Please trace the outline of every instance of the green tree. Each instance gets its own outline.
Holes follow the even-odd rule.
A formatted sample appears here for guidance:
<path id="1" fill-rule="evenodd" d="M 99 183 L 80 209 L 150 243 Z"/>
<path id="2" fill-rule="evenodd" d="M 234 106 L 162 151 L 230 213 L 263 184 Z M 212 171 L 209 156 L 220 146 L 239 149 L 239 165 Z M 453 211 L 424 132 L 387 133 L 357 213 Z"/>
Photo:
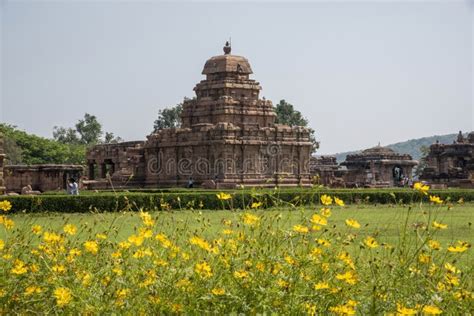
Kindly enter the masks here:
<path id="1" fill-rule="evenodd" d="M 105 134 L 103 143 L 106 144 L 118 143 L 123 141 L 123 139 L 117 136 L 117 137 L 111 132 L 106 132 Z"/>
<path id="2" fill-rule="evenodd" d="M 284 100 L 280 100 L 280 102 L 274 107 L 276 115 L 277 115 L 276 119 L 276 123 L 281 124 L 292 126 L 302 126 L 308 128 L 310 132 L 310 140 L 313 144 L 312 149 L 313 154 L 319 147 L 319 143 L 316 139 L 314 130 L 308 127 L 308 120 L 303 116 L 301 112 L 295 109 L 293 105 L 289 103 Z"/>
<path id="3" fill-rule="evenodd" d="M 51 163 L 58 164 L 62 163 L 81 164 L 85 164 L 85 145 L 79 144 L 66 144 L 53 140 L 26 133 L 26 132 L 19 130 L 14 126 L 6 124 L 0 124 L 0 131 L 4 136 L 4 141 L 6 145 L 4 147 L 8 164 L 16 164 L 20 163 L 27 164 L 40 164 Z"/>
<path id="4" fill-rule="evenodd" d="M 75 129 L 71 128 L 67 128 L 55 126 L 53 130 L 53 138 L 57 141 L 66 144 L 79 144 L 80 140 Z"/>
<path id="5" fill-rule="evenodd" d="M 110 132 L 103 133 L 101 123 L 98 121 L 96 116 L 85 113 L 84 118 L 78 121 L 74 128 L 68 128 L 55 126 L 53 132 L 53 138 L 60 143 L 74 145 L 85 145 L 89 146 L 100 143 L 117 143 L 124 140 Z M 102 140 L 101 137 L 104 133 L 104 137 Z"/>
<path id="6" fill-rule="evenodd" d="M 182 102 L 172 107 L 166 108 L 162 110 L 159 110 L 157 120 L 154 121 L 154 130 L 155 132 L 162 129 L 169 128 L 177 128 L 181 126 L 181 124 Z"/>
<path id="7" fill-rule="evenodd" d="M 96 144 L 100 142 L 100 137 L 103 135 L 102 126 L 97 120 L 96 116 L 85 113 L 84 118 L 80 120 L 75 126 L 81 142 L 82 144 L 91 145 Z"/>

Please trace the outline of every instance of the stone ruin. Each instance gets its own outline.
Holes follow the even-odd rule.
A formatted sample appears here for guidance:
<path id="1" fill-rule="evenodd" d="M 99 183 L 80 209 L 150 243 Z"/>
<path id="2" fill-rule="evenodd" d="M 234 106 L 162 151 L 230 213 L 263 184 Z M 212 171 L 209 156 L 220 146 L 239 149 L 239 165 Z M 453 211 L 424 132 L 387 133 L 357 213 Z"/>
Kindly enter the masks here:
<path id="1" fill-rule="evenodd" d="M 367 149 L 358 154 L 347 155 L 346 160 L 340 164 L 348 169 L 343 172 L 344 183 L 348 187 L 385 187 L 404 186 L 411 182 L 413 168 L 419 163 L 413 159 L 409 154 L 398 154 L 390 148 L 379 146 Z"/>
<path id="2" fill-rule="evenodd" d="M 341 177 L 340 168 L 335 156 L 312 156 L 310 160 L 310 171 L 312 184 L 317 185 L 321 185 L 331 187 L 344 187 L 345 185 L 344 179 Z"/>
<path id="3" fill-rule="evenodd" d="M 51 164 L 25 165 L 4 165 L 4 160 L 6 156 L 4 152 L 4 144 L 3 137 L 0 133 L 0 195 L 5 194 L 13 195 L 16 194 L 38 194 L 45 191 L 65 190 L 67 179 L 73 177 L 78 181 L 83 173 L 83 167 L 79 165 Z"/>
<path id="4" fill-rule="evenodd" d="M 6 188 L 8 193 L 37 194 L 47 191 L 55 191 L 66 190 L 67 180 L 74 177 L 78 183 L 83 173 L 83 166 L 79 165 L 61 164 L 37 164 L 35 165 L 8 165 L 4 167 L 4 179 Z"/>
<path id="5" fill-rule="evenodd" d="M 466 139 L 460 131 L 456 140 L 451 144 L 440 144 L 438 141 L 430 146 L 428 155 L 425 159 L 426 165 L 422 172 L 420 179 L 428 182 L 431 186 L 439 188 L 454 187 L 459 187 L 474 188 L 474 132 L 470 132 Z"/>
<path id="6" fill-rule="evenodd" d="M 138 142 L 96 146 L 88 150 L 87 155 L 89 178 L 88 184 L 90 188 L 103 188 L 113 186 L 167 187 L 176 186 L 185 186 L 190 182 L 208 187 L 232 188 L 238 185 L 253 186 L 310 186 L 309 162 L 312 145 L 309 138 L 309 130 L 303 127 L 292 127 L 275 123 L 276 117 L 271 101 L 259 98 L 261 87 L 258 82 L 250 78 L 252 70 L 248 60 L 242 56 L 232 55 L 230 45 L 226 43 L 224 54 L 210 58 L 205 64 L 202 73 L 206 78 L 197 84 L 194 89 L 196 97 L 192 99 L 185 99 L 181 116 L 182 124 L 180 128 L 161 129 L 148 136 L 146 142 Z"/>

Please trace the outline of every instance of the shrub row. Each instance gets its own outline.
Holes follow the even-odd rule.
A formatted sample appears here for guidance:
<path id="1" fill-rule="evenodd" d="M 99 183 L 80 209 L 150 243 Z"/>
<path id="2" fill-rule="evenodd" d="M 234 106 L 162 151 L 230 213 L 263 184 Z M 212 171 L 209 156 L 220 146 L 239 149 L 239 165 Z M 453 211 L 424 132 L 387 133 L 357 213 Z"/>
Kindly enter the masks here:
<path id="1" fill-rule="evenodd" d="M 219 200 L 216 195 L 216 191 L 205 191 L 153 192 L 149 193 L 141 192 L 101 192 L 93 194 L 86 194 L 77 196 L 63 195 L 17 196 L 8 196 L 4 198 L 12 203 L 12 212 L 42 212 L 46 211 L 61 212 L 86 212 L 91 210 L 102 211 L 115 211 L 144 209 L 148 210 L 191 209 L 238 209 L 249 208 L 253 202 L 261 202 L 261 207 L 288 207 L 304 205 L 319 204 L 321 195 L 325 194 L 338 197 L 348 204 L 358 203 L 385 204 L 415 203 L 428 200 L 428 196 L 423 196 L 412 190 L 362 190 L 358 189 L 350 190 L 328 189 L 324 190 L 246 190 L 229 192 L 233 197 L 228 200 Z M 430 192 L 447 201 L 457 202 L 461 197 L 465 202 L 474 201 L 474 190 L 444 190 Z"/>

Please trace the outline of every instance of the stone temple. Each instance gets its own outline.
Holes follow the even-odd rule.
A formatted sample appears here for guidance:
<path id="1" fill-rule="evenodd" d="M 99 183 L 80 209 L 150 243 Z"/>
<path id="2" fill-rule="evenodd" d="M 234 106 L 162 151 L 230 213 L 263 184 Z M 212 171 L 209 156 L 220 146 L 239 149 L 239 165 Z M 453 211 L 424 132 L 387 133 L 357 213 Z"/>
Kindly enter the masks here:
<path id="1" fill-rule="evenodd" d="M 346 187 L 383 187 L 404 186 L 408 180 L 412 179 L 412 170 L 419 163 L 409 155 L 397 153 L 390 148 L 379 146 L 367 149 L 357 154 L 348 155 L 345 160 L 341 165 L 347 168 L 343 175 Z"/>
<path id="2" fill-rule="evenodd" d="M 421 179 L 428 182 L 431 186 L 440 188 L 453 187 L 459 187 L 474 188 L 474 132 L 470 132 L 466 139 L 460 130 L 456 141 L 451 144 L 441 144 L 437 142 L 431 145 L 426 160 L 426 165 L 422 172 Z"/>
<path id="3" fill-rule="evenodd" d="M 89 179 L 88 184 L 90 188 L 102 188 L 110 185 L 123 186 L 156 187 L 184 186 L 191 180 L 196 185 L 225 188 L 231 188 L 237 185 L 254 186 L 306 186 L 310 184 L 309 163 L 312 145 L 309 138 L 309 130 L 302 127 L 292 127 L 275 123 L 276 117 L 271 101 L 259 98 L 261 85 L 249 76 L 253 73 L 247 58 L 231 54 L 231 48 L 227 42 L 222 55 L 213 57 L 206 61 L 202 73 L 206 77 L 194 87 L 196 98 L 184 100 L 181 117 L 182 123 L 181 128 L 163 129 L 149 135 L 146 141 L 95 146 L 88 151 Z"/>

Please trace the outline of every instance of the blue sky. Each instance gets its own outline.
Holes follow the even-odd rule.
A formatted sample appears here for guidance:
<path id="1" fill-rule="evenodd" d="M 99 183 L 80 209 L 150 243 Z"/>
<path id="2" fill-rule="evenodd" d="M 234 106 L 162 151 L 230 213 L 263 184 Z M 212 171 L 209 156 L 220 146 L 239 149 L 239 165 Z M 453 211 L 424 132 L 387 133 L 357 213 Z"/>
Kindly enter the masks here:
<path id="1" fill-rule="evenodd" d="M 192 3 L 112 1 L 1 1 L 1 120 L 42 136 L 51 137 L 54 125 L 71 126 L 86 112 L 96 115 L 107 130 L 127 140 L 143 139 L 150 133 L 159 109 L 181 102 L 185 96 L 192 97 L 194 85 L 203 78 L 201 72 L 207 58 L 221 53 L 225 40 L 232 36 L 233 53 L 248 57 L 254 72 L 253 78 L 260 82 L 263 89 L 261 95 L 276 103 L 282 98 L 295 105 L 309 120 L 321 143 L 320 153 L 325 154 L 374 146 L 379 142 L 386 144 L 418 137 L 473 130 L 473 49 L 474 5 L 468 1 L 412 1 L 258 2 Z"/>

